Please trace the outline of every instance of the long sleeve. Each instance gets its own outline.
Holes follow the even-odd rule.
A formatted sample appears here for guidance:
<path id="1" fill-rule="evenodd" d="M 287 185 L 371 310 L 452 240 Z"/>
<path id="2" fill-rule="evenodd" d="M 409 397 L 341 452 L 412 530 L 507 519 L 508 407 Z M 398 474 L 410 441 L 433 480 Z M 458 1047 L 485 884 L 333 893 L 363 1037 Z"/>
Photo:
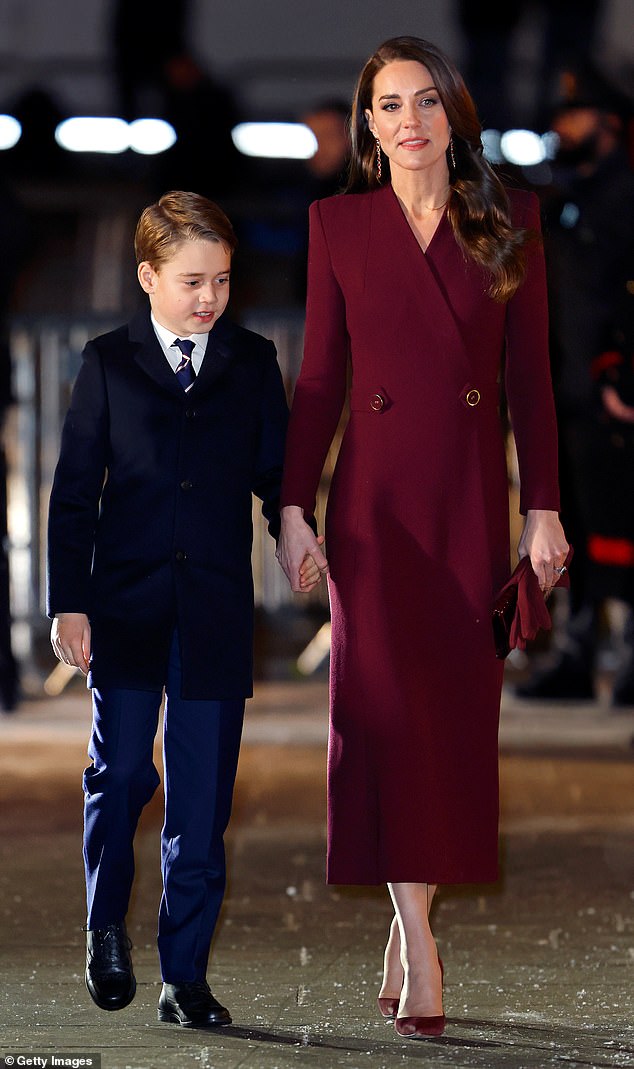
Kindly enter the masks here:
<path id="1" fill-rule="evenodd" d="M 307 518 L 314 513 L 316 495 L 323 466 L 339 420 L 345 399 L 349 345 L 344 297 L 333 271 L 319 206 L 318 201 L 310 207 L 310 232 L 308 262 L 308 281 L 304 357 L 295 390 L 287 439 L 281 504 L 302 506 Z"/>
<path id="2" fill-rule="evenodd" d="M 288 420 L 288 410 L 282 378 L 277 360 L 275 346 L 268 342 L 267 349 L 268 364 L 261 395 L 261 424 L 259 444 L 253 483 L 253 491 L 262 501 L 262 512 L 268 523 L 269 532 L 276 540 L 279 536 L 280 523 L 279 506 L 285 439 Z"/>
<path id="3" fill-rule="evenodd" d="M 524 515 L 529 508 L 559 510 L 557 458 L 557 425 L 551 378 L 548 337 L 548 309 L 545 264 L 541 242 L 534 242 L 528 249 L 526 278 L 508 304 L 506 326 L 506 392 L 518 457 L 520 480 L 520 510 Z M 528 200 L 528 216 L 521 224 L 539 234 L 541 229 L 537 196 L 531 193 Z"/>
<path id="4" fill-rule="evenodd" d="M 90 605 L 89 590 L 99 505 L 107 464 L 107 431 L 108 415 L 106 391 L 100 360 L 96 349 L 89 342 L 72 394 L 71 403 L 63 427 L 60 454 L 54 477 L 49 508 L 48 535 L 48 612 L 51 617 L 60 612 L 89 612 Z"/>

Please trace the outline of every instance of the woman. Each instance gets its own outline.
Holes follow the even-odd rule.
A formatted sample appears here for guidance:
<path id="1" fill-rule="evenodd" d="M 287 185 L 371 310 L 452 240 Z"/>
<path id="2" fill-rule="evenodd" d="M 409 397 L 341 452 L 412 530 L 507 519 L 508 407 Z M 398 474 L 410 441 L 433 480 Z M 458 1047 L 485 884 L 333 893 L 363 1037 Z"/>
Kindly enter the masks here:
<path id="1" fill-rule="evenodd" d="M 555 583 L 568 548 L 558 517 L 555 419 L 549 372 L 544 264 L 536 233 L 540 225 L 535 195 L 505 191 L 482 156 L 476 109 L 456 69 L 435 46 L 412 37 L 389 40 L 365 63 L 353 100 L 351 168 L 347 194 L 312 204 L 305 353 L 293 403 L 283 490 L 283 532 L 277 553 L 295 591 L 300 589 L 299 568 L 307 551 L 329 576 L 332 618 L 331 717 L 329 752 L 328 882 L 357 884 L 387 883 L 395 911 L 387 945 L 378 1007 L 401 1035 L 419 1038 L 443 1032 L 442 969 L 427 918 L 437 884 L 496 880 L 498 798 L 497 735 L 503 664 L 495 658 L 491 621 L 492 599 L 509 575 L 508 497 L 503 428 L 498 411 L 500 367 L 506 350 L 506 390 L 516 438 L 522 486 L 520 507 L 526 518 L 518 552 L 529 556 L 545 595 Z M 320 473 L 344 404 L 350 363 L 350 414 L 330 491 L 326 527 L 327 561 L 305 519 L 312 515 Z"/>

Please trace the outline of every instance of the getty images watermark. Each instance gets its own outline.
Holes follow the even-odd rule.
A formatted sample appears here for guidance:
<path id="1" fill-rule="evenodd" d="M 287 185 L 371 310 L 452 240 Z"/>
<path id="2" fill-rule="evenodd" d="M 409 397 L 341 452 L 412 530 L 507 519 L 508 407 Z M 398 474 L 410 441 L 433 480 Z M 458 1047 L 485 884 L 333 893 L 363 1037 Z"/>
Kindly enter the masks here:
<path id="1" fill-rule="evenodd" d="M 101 1054 L 91 1053 L 46 1053 L 12 1052 L 0 1056 L 0 1069 L 23 1069 L 23 1067 L 31 1067 L 31 1069 L 53 1069 L 53 1067 L 70 1067 L 70 1069 L 101 1069 Z"/>

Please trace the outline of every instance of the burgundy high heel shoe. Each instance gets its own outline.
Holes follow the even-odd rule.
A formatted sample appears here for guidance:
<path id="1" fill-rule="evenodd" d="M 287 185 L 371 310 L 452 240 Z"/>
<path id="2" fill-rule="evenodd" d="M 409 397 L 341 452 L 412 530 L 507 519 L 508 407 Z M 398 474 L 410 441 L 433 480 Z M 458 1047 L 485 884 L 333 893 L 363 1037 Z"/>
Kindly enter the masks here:
<path id="1" fill-rule="evenodd" d="M 400 1000 L 399 996 L 394 997 L 377 997 L 377 1006 L 382 1017 L 386 1020 L 393 1021 L 396 1017 Z M 442 959 L 438 958 L 441 972 L 441 981 L 444 982 L 444 968 Z"/>
<path id="2" fill-rule="evenodd" d="M 377 1003 L 380 1014 L 387 1020 L 394 1020 L 396 1016 L 400 999 L 397 997 L 377 997 Z"/>
<path id="3" fill-rule="evenodd" d="M 421 1039 L 441 1036 L 444 1032 L 446 1023 L 445 1015 L 429 1016 L 430 1017 L 416 1016 L 397 1018 L 393 1019 L 396 1033 L 402 1038 L 415 1039 Z"/>
<path id="4" fill-rule="evenodd" d="M 400 996 L 398 995 L 392 997 L 387 995 L 377 997 L 376 1004 L 381 1015 L 387 1021 L 394 1021 L 399 1011 Z M 443 959 L 438 955 L 438 963 L 440 967 L 440 981 L 445 982 L 445 967 L 443 963 Z M 407 1018 L 402 1018 L 402 1020 L 410 1020 Z"/>
<path id="5" fill-rule="evenodd" d="M 395 1016 L 394 1025 L 396 1033 L 403 1038 L 414 1039 L 421 1039 L 441 1036 L 444 1032 L 446 1023 L 445 1014 L 433 1016 L 410 1016 L 399 1018 Z M 442 961 L 439 956 L 439 962 L 441 973 L 441 981 L 444 986 L 444 969 Z"/>

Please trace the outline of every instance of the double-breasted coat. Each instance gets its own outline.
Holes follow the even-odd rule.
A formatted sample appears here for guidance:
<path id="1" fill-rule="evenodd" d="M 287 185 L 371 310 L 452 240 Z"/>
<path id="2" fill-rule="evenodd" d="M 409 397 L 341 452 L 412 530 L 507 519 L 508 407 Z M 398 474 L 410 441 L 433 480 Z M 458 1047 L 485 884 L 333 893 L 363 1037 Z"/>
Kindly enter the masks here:
<path id="1" fill-rule="evenodd" d="M 50 498 L 48 613 L 85 612 L 91 622 L 92 654 L 88 685 L 146 690 L 162 688 L 166 677 L 169 648 L 175 628 L 180 638 L 184 699 L 217 699 L 247 698 L 252 692 L 253 592 L 251 565 L 252 527 L 252 492 L 259 496 L 272 534 L 279 529 L 279 494 L 288 408 L 273 343 L 223 318 L 211 330 L 201 370 L 191 390 L 185 394 L 165 357 L 152 326 L 148 310 L 139 313 L 130 324 L 89 342 L 74 386 Z"/>
<path id="2" fill-rule="evenodd" d="M 508 303 L 497 303 L 487 295 L 488 277 L 459 248 L 445 214 L 424 254 L 389 184 L 373 192 L 330 198 L 312 205 L 305 354 L 293 401 L 287 445 L 282 503 L 300 505 L 310 516 L 324 461 L 341 413 L 350 373 L 349 415 L 329 494 L 326 529 L 332 619 L 331 712 L 328 770 L 328 881 L 342 883 L 401 881 L 443 883 L 496 879 L 498 802 L 497 740 L 502 664 L 495 657 L 491 623 L 492 601 L 509 572 L 509 505 L 504 436 L 499 407 L 503 363 L 521 476 L 521 508 L 557 509 L 556 428 L 549 369 L 544 261 L 539 242 L 530 247 L 526 280 Z M 537 198 L 517 191 L 511 195 L 515 224 L 539 229 Z"/>

